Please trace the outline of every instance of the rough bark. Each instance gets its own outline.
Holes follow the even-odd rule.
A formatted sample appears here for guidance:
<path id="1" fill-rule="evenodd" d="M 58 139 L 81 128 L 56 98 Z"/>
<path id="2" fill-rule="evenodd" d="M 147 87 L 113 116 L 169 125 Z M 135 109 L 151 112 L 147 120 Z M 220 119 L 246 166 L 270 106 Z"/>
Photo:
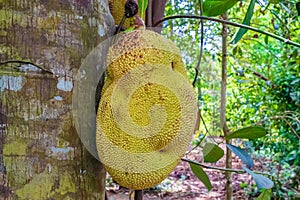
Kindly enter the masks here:
<path id="1" fill-rule="evenodd" d="M 135 200 L 142 200 L 143 198 L 143 190 L 135 190 L 134 199 Z"/>
<path id="2" fill-rule="evenodd" d="M 153 27 L 154 24 L 164 17 L 165 6 L 167 1 L 165 0 L 158 0 L 160 1 L 153 0 L 149 0 L 148 3 L 148 5 L 146 13 L 146 27 Z M 156 29 L 155 27 L 155 31 L 160 32 L 162 27 L 162 23 L 158 25 Z"/>
<path id="3" fill-rule="evenodd" d="M 0 39 L 1 49 L 0 62 L 11 60 L 16 60 L 29 61 L 46 69 L 50 70 L 56 74 L 72 76 L 76 72 L 80 65 L 83 58 L 100 42 L 113 32 L 114 22 L 109 13 L 109 9 L 106 0 L 100 0 L 32 0 L 26 1 L 12 0 L 10 1 L 0 1 Z"/>
<path id="4" fill-rule="evenodd" d="M 73 125 L 72 113 L 71 109 L 72 97 L 73 78 L 85 57 L 96 45 L 114 32 L 114 22 L 109 13 L 107 2 L 103 0 L 31 0 L 25 1 L 17 0 L 5 1 L 0 1 L 0 64 L 9 61 L 27 61 L 54 73 L 56 76 L 40 73 L 27 73 L 3 70 L 3 68 L 10 68 L 16 65 L 2 64 L 0 74 L 0 197 L 8 199 L 104 199 L 104 191 L 105 171 L 101 163 L 92 157 L 82 144 Z"/>

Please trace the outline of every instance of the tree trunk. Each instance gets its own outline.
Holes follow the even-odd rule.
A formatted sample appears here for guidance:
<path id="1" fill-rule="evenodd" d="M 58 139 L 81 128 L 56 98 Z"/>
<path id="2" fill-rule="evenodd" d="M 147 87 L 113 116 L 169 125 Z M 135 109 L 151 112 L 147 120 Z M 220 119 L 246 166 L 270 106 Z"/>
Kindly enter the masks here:
<path id="1" fill-rule="evenodd" d="M 157 22 L 164 17 L 165 6 L 167 1 L 165 0 L 158 0 L 160 1 L 153 0 L 149 0 L 148 3 L 148 5 L 146 13 L 146 23 L 145 21 L 146 27 L 152 28 L 151 27 Z M 163 24 L 159 24 L 154 30 L 154 31 L 159 32 L 161 31 L 162 25 Z"/>
<path id="2" fill-rule="evenodd" d="M 227 24 L 223 23 L 222 26 L 222 71 L 221 92 L 221 110 L 220 119 L 221 127 L 225 136 L 229 135 L 229 131 L 226 120 L 226 97 L 227 77 L 227 49 L 228 29 Z M 233 189 L 232 186 L 232 173 L 228 171 L 225 172 L 226 184 L 226 199 L 228 200 L 232 200 Z M 226 147 L 226 168 L 232 168 L 232 154 L 229 148 Z M 223 20 L 228 20 L 227 13 L 226 13 L 222 15 Z M 226 140 L 226 143 L 230 144 L 231 140 Z"/>
<path id="3" fill-rule="evenodd" d="M 40 0 L 31 1 L 9 0 L 0 1 L 0 64 L 0 124 L 0 197 L 6 199 L 104 199 L 105 179 L 105 171 L 101 163 L 88 153 L 83 145 L 73 125 L 72 106 L 72 98 L 73 80 L 83 60 L 96 45 L 114 33 L 114 23 L 108 9 L 108 3 L 103 0 Z M 31 63 L 53 73 L 56 76 L 38 72 L 23 73 L 12 69 L 24 61 L 28 64 L 22 66 L 34 68 L 27 63 Z"/>
<path id="4" fill-rule="evenodd" d="M 143 190 L 135 190 L 134 199 L 135 200 L 142 200 L 143 198 Z"/>

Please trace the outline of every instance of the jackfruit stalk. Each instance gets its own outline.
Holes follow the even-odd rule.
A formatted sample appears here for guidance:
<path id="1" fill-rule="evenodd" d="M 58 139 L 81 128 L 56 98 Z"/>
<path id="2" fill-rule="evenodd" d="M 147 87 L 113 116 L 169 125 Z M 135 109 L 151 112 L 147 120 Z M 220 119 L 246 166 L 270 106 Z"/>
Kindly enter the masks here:
<path id="1" fill-rule="evenodd" d="M 114 23 L 118 25 L 121 21 L 124 15 L 125 11 L 125 4 L 127 0 L 109 0 L 109 7 L 111 14 L 116 22 Z M 126 19 L 125 23 L 122 25 L 126 28 L 133 27 L 135 26 L 135 17 L 131 17 L 131 18 Z"/>

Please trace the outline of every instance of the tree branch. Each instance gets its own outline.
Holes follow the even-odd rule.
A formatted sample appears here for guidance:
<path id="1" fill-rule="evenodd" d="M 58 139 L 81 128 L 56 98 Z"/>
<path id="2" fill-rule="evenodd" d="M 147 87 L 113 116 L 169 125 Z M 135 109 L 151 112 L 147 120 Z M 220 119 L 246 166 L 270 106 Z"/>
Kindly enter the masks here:
<path id="1" fill-rule="evenodd" d="M 207 169 L 220 170 L 218 171 L 231 172 L 241 174 L 247 173 L 246 171 L 241 169 L 242 170 L 237 169 L 227 168 L 223 168 L 211 166 L 205 165 L 188 159 L 184 158 L 180 159 L 185 162 L 191 163 Z M 253 171 L 254 173 L 263 175 L 271 177 L 274 177 L 271 175 L 266 173 L 255 171 Z"/>
<path id="2" fill-rule="evenodd" d="M 8 61 L 0 62 L 0 67 L 1 65 L 14 64 L 18 64 L 22 65 L 20 64 L 28 65 L 32 65 L 38 68 L 44 72 L 46 73 L 53 74 L 50 70 L 45 69 L 38 65 L 28 61 L 11 60 L 10 60 Z"/>
<path id="3" fill-rule="evenodd" d="M 155 23 L 154 22 L 154 27 L 163 22 L 171 19 L 184 18 L 200 19 L 205 20 L 213 21 L 226 24 L 237 27 L 243 28 L 256 32 L 266 35 L 283 42 L 286 44 L 292 45 L 296 47 L 300 47 L 300 44 L 298 43 L 282 37 L 266 31 L 261 30 L 257 28 L 253 27 L 238 23 L 232 22 L 226 20 L 215 18 L 203 16 L 189 15 L 176 15 L 167 17 L 161 19 Z"/>

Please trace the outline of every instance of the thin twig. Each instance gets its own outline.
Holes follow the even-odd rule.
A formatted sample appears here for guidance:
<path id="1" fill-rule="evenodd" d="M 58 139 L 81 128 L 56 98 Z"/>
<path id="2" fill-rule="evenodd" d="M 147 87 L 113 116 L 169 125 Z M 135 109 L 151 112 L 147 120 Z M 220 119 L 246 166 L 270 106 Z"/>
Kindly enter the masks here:
<path id="1" fill-rule="evenodd" d="M 254 71 L 253 74 L 254 75 L 261 79 L 265 81 L 271 81 L 269 79 L 265 77 L 261 74 L 257 72 Z"/>
<path id="2" fill-rule="evenodd" d="M 271 33 L 269 32 L 258 29 L 257 28 L 242 24 L 234 22 L 231 22 L 227 20 L 224 20 L 216 18 L 203 16 L 189 15 L 173 15 L 175 16 L 171 16 L 163 18 L 158 21 L 154 24 L 154 28 L 155 27 L 159 24 L 167 20 L 181 18 L 185 18 L 200 19 L 213 21 L 226 24 L 237 27 L 243 28 L 269 36 L 273 38 L 283 42 L 286 44 L 292 45 L 296 47 L 300 47 L 300 44 L 298 43 L 282 37 Z"/>
<path id="3" fill-rule="evenodd" d="M 195 72 L 196 71 L 193 83 L 194 88 L 200 71 L 200 67 L 203 53 L 203 47 L 204 37 L 204 33 L 203 26 L 204 28 L 203 21 L 201 18 L 200 23 L 201 34 L 200 39 L 200 43 L 199 56 L 197 64 L 195 68 Z M 203 1 L 202 0 L 198 1 L 200 2 L 200 16 L 202 16 L 203 10 L 203 6 L 202 6 Z M 199 87 L 200 89 L 200 94 L 199 94 L 201 97 L 201 87 Z M 201 86 L 201 79 L 199 79 L 200 84 Z"/>
<path id="4" fill-rule="evenodd" d="M 290 128 L 293 134 L 300 140 L 300 137 L 292 126 L 288 121 L 286 118 L 288 118 L 292 120 L 295 120 L 297 123 L 298 124 L 300 125 L 299 122 L 300 121 L 292 117 L 288 116 L 274 116 L 270 118 L 266 118 L 264 119 L 259 121 L 258 123 L 261 123 L 270 119 L 274 120 L 275 119 L 280 119 L 284 121 Z"/>
<path id="5" fill-rule="evenodd" d="M 10 60 L 8 61 L 0 62 L 0 67 L 1 65 L 14 64 L 21 64 L 28 65 L 32 65 L 40 69 L 44 72 L 52 74 L 54 73 L 49 70 L 45 69 L 40 66 L 38 66 L 38 65 L 28 61 L 22 61 L 14 60 Z"/>
<path id="6" fill-rule="evenodd" d="M 193 68 L 195 69 L 195 74 L 194 79 L 192 83 L 192 84 L 194 88 L 197 80 L 197 78 L 199 74 L 198 68 L 197 67 Z"/>
<path id="7" fill-rule="evenodd" d="M 241 169 L 242 170 L 237 169 L 227 168 L 223 168 L 211 166 L 206 165 L 199 163 L 195 161 L 190 160 L 185 158 L 180 159 L 185 162 L 191 163 L 202 167 L 207 169 L 220 170 L 218 171 L 232 172 L 240 174 L 248 173 L 246 171 Z M 253 171 L 254 173 L 263 175 L 273 177 L 273 176 L 267 173 L 265 173 L 257 171 Z"/>
<path id="8" fill-rule="evenodd" d="M 202 141 L 206 136 L 207 134 L 210 135 L 209 131 L 208 130 L 207 126 L 201 114 L 201 112 L 199 112 L 199 115 L 202 122 L 205 128 L 206 132 L 205 131 L 204 138 L 198 143 L 200 144 L 198 144 L 185 154 L 186 155 L 187 155 L 197 148 L 198 147 L 199 147 Z M 215 139 L 214 142 L 216 142 Z"/>
<path id="9" fill-rule="evenodd" d="M 205 128 L 207 134 L 211 135 L 208 130 L 207 126 L 201 114 L 200 113 L 200 118 Z"/>
<path id="10" fill-rule="evenodd" d="M 297 133 L 292 126 L 288 121 L 287 119 L 283 118 L 281 119 L 286 122 L 286 123 L 290 128 L 291 130 L 298 139 L 300 140 L 300 137 Z"/>
<path id="11" fill-rule="evenodd" d="M 300 113 L 295 111 L 287 110 L 283 112 L 288 113 L 292 113 L 298 115 L 300 115 Z"/>

